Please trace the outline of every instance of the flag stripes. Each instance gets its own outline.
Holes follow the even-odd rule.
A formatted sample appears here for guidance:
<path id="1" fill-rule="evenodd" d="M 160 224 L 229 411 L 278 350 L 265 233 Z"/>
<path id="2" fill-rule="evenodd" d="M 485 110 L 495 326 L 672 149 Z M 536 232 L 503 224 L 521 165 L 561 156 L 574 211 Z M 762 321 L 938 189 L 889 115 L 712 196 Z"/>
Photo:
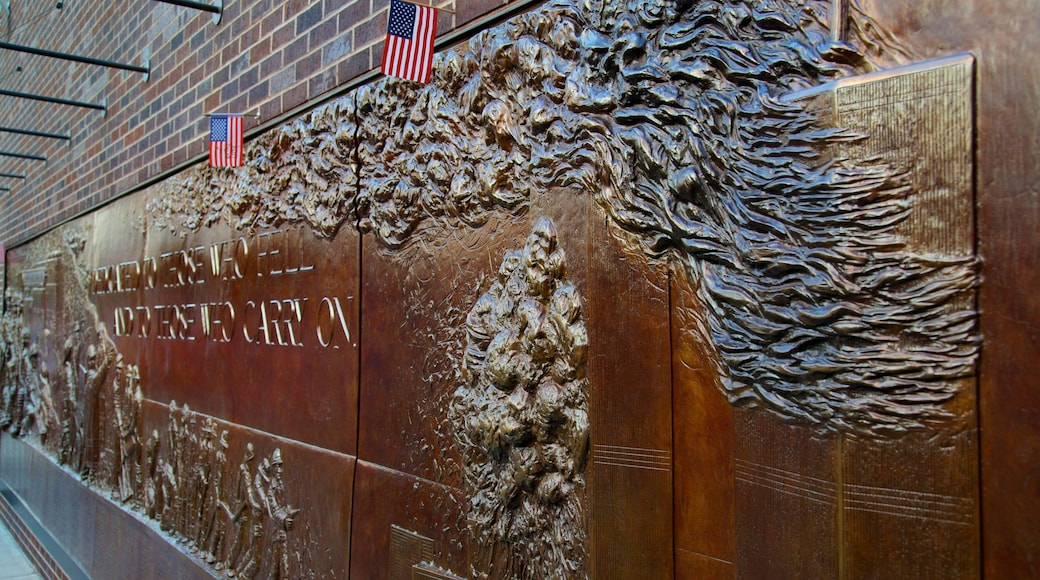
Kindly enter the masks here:
<path id="1" fill-rule="evenodd" d="M 394 76 L 422 83 L 428 83 L 431 75 L 436 32 L 437 10 L 431 7 L 412 4 L 401 0 L 392 0 L 382 63 L 382 72 L 387 75 Z"/>
<path id="2" fill-rule="evenodd" d="M 214 167 L 236 167 L 242 165 L 243 151 L 243 118 L 239 115 L 215 115 L 210 118 L 210 137 L 209 141 L 210 157 L 210 165 Z"/>

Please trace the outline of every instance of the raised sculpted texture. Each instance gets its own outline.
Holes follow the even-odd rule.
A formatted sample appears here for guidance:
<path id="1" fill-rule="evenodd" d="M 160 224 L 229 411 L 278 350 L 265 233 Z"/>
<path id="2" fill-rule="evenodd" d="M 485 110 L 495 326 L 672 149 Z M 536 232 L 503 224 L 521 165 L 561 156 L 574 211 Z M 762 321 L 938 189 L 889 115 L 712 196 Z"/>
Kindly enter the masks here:
<path id="1" fill-rule="evenodd" d="M 422 88 L 395 79 L 376 82 L 249 142 L 246 166 L 230 171 L 199 166 L 153 187 L 142 233 L 161 226 L 183 234 L 223 221 L 240 233 L 302 222 L 329 239 L 344 227 L 358 228 L 393 253 L 496 218 L 527 219 L 533 193 L 584 192 L 630 248 L 681 268 L 703 307 L 675 318 L 702 339 L 720 384 L 732 404 L 762 407 L 824 430 L 885 437 L 936 425 L 956 425 L 949 403 L 976 365 L 975 256 L 955 233 L 970 225 L 970 171 L 954 172 L 968 162 L 970 107 L 906 106 L 873 92 L 905 90 L 907 95 L 969 94 L 970 67 L 905 77 L 912 90 L 870 81 L 847 86 L 828 108 L 815 99 L 837 81 L 907 63 L 909 54 L 863 12 L 831 13 L 847 1 L 655 0 L 623 3 L 553 0 L 438 56 L 431 84 Z M 89 298 L 84 237 L 71 226 L 26 246 L 19 290 L 9 292 L 3 327 L 2 423 L 11 433 L 32 438 L 83 478 L 149 516 L 205 559 L 237 576 L 296 576 L 307 555 L 292 561 L 296 510 L 282 479 L 281 451 L 259 459 L 248 441 L 232 450 L 218 422 L 170 402 L 166 430 L 143 434 L 141 369 L 123 362 Z M 553 223 L 539 217 L 522 251 L 507 254 L 490 289 L 476 301 L 465 323 L 466 342 L 449 416 L 428 419 L 451 423 L 469 504 L 471 576 L 517 578 L 589 575 L 585 488 L 588 449 L 587 338 L 577 289 L 567 278 Z M 941 125 L 958 143 L 924 157 L 945 169 L 922 176 L 919 165 L 905 160 L 917 142 L 935 143 L 930 125 Z M 894 139 L 880 120 L 886 110 L 930 119 L 912 139 Z M 650 465 L 666 472 L 672 455 L 654 448 Z M 298 301 L 286 308 L 301 318 Z"/>
<path id="2" fill-rule="evenodd" d="M 565 279 L 565 254 L 558 248 L 555 228 L 547 218 L 539 218 L 522 251 L 508 252 L 490 289 L 479 298 L 466 319 L 467 337 L 461 384 L 455 392 L 451 410 L 456 440 L 464 460 L 464 480 L 470 499 L 469 521 L 474 539 L 473 577 L 518 578 L 587 577 L 587 539 L 584 502 L 584 472 L 588 448 L 588 338 L 581 317 L 581 305 L 576 288 Z"/>
<path id="3" fill-rule="evenodd" d="M 248 164 L 233 172 L 201 166 L 156 185 L 151 206 L 152 225 L 180 231 L 193 231 L 222 219 L 239 230 L 258 230 L 289 222 L 304 222 L 323 235 L 331 236 L 346 222 L 354 217 L 358 183 L 356 158 L 357 136 L 353 99 L 348 97 L 319 108 L 291 124 L 270 131 L 247 146 Z"/>
<path id="4" fill-rule="evenodd" d="M 968 298 L 975 284 L 975 261 L 970 255 L 922 255 L 909 250 L 899 227 L 911 213 L 911 176 L 878 160 L 849 159 L 839 145 L 870 136 L 830 126 L 817 111 L 789 95 L 834 80 L 906 61 L 905 50 L 855 6 L 850 15 L 830 14 L 832 2 L 637 2 L 607 5 L 559 0 L 479 35 L 464 46 L 439 56 L 432 83 L 423 89 L 389 80 L 373 84 L 249 145 L 249 166 L 228 175 L 201 169 L 161 186 L 154 211 L 183 226 L 195 227 L 222 214 L 237 225 L 268 225 L 282 221 L 307 221 L 320 232 L 331 232 L 349 218 L 390 247 L 400 246 L 418 231 L 483 223 L 489 211 L 524 213 L 531 188 L 576 187 L 592 194 L 609 217 L 649 254 L 683 260 L 697 283 L 724 390 L 733 404 L 760 406 L 831 429 L 877 435 L 917 428 L 948 415 L 943 405 L 956 394 L 955 380 L 973 374 L 976 357 L 975 316 Z"/>
<path id="5" fill-rule="evenodd" d="M 784 98 L 791 92 L 871 68 L 869 49 L 883 49 L 889 59 L 895 51 L 863 14 L 852 20 L 850 44 L 833 42 L 826 36 L 820 4 L 698 2 L 684 12 L 676 4 L 606 9 L 581 40 L 591 53 L 583 87 L 610 112 L 601 131 L 578 150 L 606 148 L 628 163 L 592 163 L 609 172 L 598 199 L 617 224 L 634 233 L 648 253 L 678 256 L 696 274 L 723 385 L 732 403 L 756 405 L 829 428 L 875 435 L 912 429 L 946 414 L 941 405 L 955 394 L 954 380 L 973 373 L 976 352 L 970 307 L 943 308 L 973 289 L 975 263 L 971 257 L 915 255 L 896 230 L 910 213 L 908 177 L 876 161 L 844 158 L 832 152 L 837 144 L 866 136 L 825 126 L 816 113 Z"/>
<path id="6" fill-rule="evenodd" d="M 139 366 L 126 363 L 87 298 L 87 271 L 83 263 L 84 238 L 72 227 L 67 227 L 60 241 L 53 234 L 36 243 L 26 260 L 38 266 L 22 272 L 22 291 L 9 290 L 3 322 L 2 411 L 0 423 L 9 433 L 42 446 L 59 463 L 76 473 L 86 482 L 129 508 L 157 522 L 160 528 L 214 568 L 234 577 L 253 578 L 263 569 L 273 578 L 299 577 L 305 571 L 293 567 L 288 547 L 298 510 L 291 505 L 283 476 L 282 451 L 278 449 L 258 461 L 251 442 L 245 444 L 240 465 L 229 464 L 228 432 L 215 419 L 170 402 L 168 422 L 163 433 L 156 429 L 146 436 L 142 422 L 143 396 Z M 306 557 L 299 538 L 293 544 L 297 562 Z M 54 374 L 46 362 L 56 356 L 63 369 Z M 62 281 L 62 305 L 56 305 L 57 280 Z M 44 332 L 36 334 L 29 327 L 43 324 Z"/>
<path id="7" fill-rule="evenodd" d="M 281 450 L 276 448 L 270 456 L 257 461 L 252 443 L 247 443 L 238 466 L 229 465 L 228 430 L 219 429 L 215 419 L 192 412 L 186 404 L 180 408 L 171 400 L 166 435 L 166 456 L 158 456 L 158 450 L 163 447 L 161 434 L 154 429 L 147 445 L 144 507 L 149 516 L 158 520 L 162 529 L 172 534 L 218 570 L 223 569 L 229 577 L 254 578 L 263 567 L 272 578 L 291 578 L 287 543 L 298 511 L 288 503 L 283 475 L 284 468 Z"/>

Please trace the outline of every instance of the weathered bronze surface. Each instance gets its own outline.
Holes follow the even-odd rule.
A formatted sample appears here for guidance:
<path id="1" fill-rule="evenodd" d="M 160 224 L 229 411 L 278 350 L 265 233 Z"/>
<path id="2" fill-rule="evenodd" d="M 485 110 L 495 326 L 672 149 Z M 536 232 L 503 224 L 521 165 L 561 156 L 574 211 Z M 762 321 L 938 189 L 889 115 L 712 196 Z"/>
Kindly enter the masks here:
<path id="1" fill-rule="evenodd" d="M 870 7 L 842 1 L 588 3 L 555 0 L 440 55 L 429 87 L 382 80 L 253 140 L 240 170 L 195 168 L 9 252 L 3 397 L 5 427 L 179 541 L 212 571 L 248 577 L 485 578 L 972 576 L 980 572 L 976 367 L 979 349 L 974 209 L 975 56 L 918 47 L 912 38 L 891 32 Z"/>
<path id="2" fill-rule="evenodd" d="M 566 279 L 567 261 L 552 221 L 543 217 L 537 221 L 522 250 L 506 253 L 491 288 L 478 299 L 466 317 L 466 347 L 462 365 L 462 383 L 454 393 L 450 415 L 463 461 L 463 478 L 470 505 L 468 516 L 478 553 L 471 559 L 474 576 L 485 577 L 500 571 L 515 577 L 588 576 L 585 492 L 585 469 L 589 451 L 588 364 L 589 339 L 582 315 L 582 301 L 575 286 Z"/>
<path id="3" fill-rule="evenodd" d="M 128 231 L 123 235 L 105 236 L 88 273 L 90 295 L 121 354 L 144 368 L 143 379 L 152 386 L 148 396 L 157 401 L 189 401 L 195 410 L 342 453 L 356 454 L 359 279 L 359 236 L 347 228 L 330 240 L 315 237 L 308 229 L 285 224 L 277 228 L 235 231 L 219 222 L 197 232 L 177 234 L 142 222 L 146 213 L 139 205 L 122 204 L 97 212 L 97 231 Z M 321 400 L 327 404 L 301 407 L 297 400 Z M 125 227 L 126 222 L 142 224 L 135 230 Z M 239 385 L 234 388 L 213 388 L 220 385 Z"/>
<path id="4" fill-rule="evenodd" d="M 849 14 L 849 38 L 821 43 L 826 5 L 789 6 L 707 2 L 688 7 L 646 4 L 585 12 L 557 2 L 491 32 L 444 56 L 433 84 L 420 91 L 392 80 L 363 89 L 355 97 L 318 110 L 308 120 L 271 133 L 253 145 L 254 163 L 241 172 L 219 176 L 209 171 L 166 185 L 154 211 L 190 229 L 219 219 L 256 226 L 303 220 L 326 235 L 341 226 L 355 210 L 359 226 L 390 247 L 401 247 L 417 231 L 483 223 L 491 211 L 523 212 L 532 190 L 571 185 L 591 193 L 610 218 L 651 255 L 685 260 L 701 281 L 699 292 L 724 388 L 733 404 L 764 406 L 784 416 L 811 421 L 833 430 L 878 434 L 906 431 L 947 414 L 941 405 L 954 396 L 949 382 L 972 374 L 976 352 L 970 298 L 975 273 L 973 257 L 941 255 L 908 243 L 915 219 L 946 218 L 951 230 L 968 221 L 964 208 L 939 216 L 925 206 L 970 194 L 963 167 L 970 164 L 970 101 L 941 112 L 956 126 L 920 124 L 914 142 L 943 143 L 948 130 L 962 129 L 948 147 L 925 156 L 929 162 L 917 172 L 893 159 L 866 158 L 856 143 L 870 137 L 855 113 L 856 84 L 840 83 L 834 87 L 835 110 L 824 116 L 798 100 L 799 95 L 828 89 L 827 82 L 908 60 L 905 49 L 858 9 Z M 970 90 L 970 71 L 947 78 L 916 74 L 921 94 Z M 911 111 L 920 109 L 898 80 L 880 89 Z M 952 189 L 919 174 L 955 164 Z M 205 180 L 215 196 L 191 208 L 191 193 Z M 880 149 L 907 152 L 905 146 L 878 135 Z M 483 61 L 492 61 L 500 75 L 478 74 Z M 927 376 L 912 371 L 924 365 L 935 370 Z M 356 190 L 345 184 L 359 174 L 362 167 Z"/>

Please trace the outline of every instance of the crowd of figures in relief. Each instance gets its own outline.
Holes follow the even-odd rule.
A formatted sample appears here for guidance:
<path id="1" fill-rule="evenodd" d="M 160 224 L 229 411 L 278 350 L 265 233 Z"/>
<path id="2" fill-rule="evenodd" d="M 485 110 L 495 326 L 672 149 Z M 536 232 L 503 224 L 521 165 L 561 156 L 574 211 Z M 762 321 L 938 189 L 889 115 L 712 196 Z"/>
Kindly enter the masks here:
<path id="1" fill-rule="evenodd" d="M 237 230 L 260 230 L 288 223 L 308 223 L 318 235 L 333 237 L 341 227 L 357 227 L 391 251 L 453 229 L 481 227 L 493 214 L 529 219 L 531 192 L 566 191 L 590 198 L 632 250 L 683 268 L 703 308 L 689 316 L 688 332 L 704 337 L 722 390 L 733 405 L 756 406 L 824 430 L 882 438 L 947 424 L 960 379 L 973 375 L 977 356 L 976 316 L 970 299 L 978 268 L 973 257 L 913 253 L 897 230 L 912 209 L 909 176 L 877 160 L 843 159 L 839 145 L 870 137 L 822 122 L 818 113 L 788 95 L 837 79 L 907 62 L 910 53 L 853 3 L 841 35 L 832 30 L 834 3 L 822 0 L 654 0 L 607 3 L 584 0 L 552 0 L 437 56 L 432 81 L 426 88 L 388 78 L 367 86 L 249 142 L 245 166 L 234 171 L 197 167 L 150 189 L 150 226 L 192 232 L 221 220 Z M 562 280 L 549 291 L 522 279 L 522 254 L 505 257 L 497 286 L 478 298 L 467 324 L 468 342 L 458 369 L 467 380 L 454 399 L 453 424 L 472 502 L 472 540 L 494 548 L 472 573 L 506 577 L 539 578 L 543 565 L 519 565 L 531 546 L 553 546 L 544 561 L 578 576 L 586 574 L 582 501 L 584 377 L 556 375 L 556 361 L 569 361 L 576 341 L 547 359 L 540 342 L 525 341 L 525 316 L 566 322 L 572 340 L 581 334 L 577 297 Z M 80 416 L 90 401 L 54 402 L 35 386 L 57 380 L 46 368 L 32 368 L 32 343 L 9 331 L 6 366 L 29 391 L 4 393 L 13 400 L 9 429 L 25 429 L 28 414 L 53 413 L 69 422 L 69 441 L 87 438 Z M 87 386 L 113 370 L 103 336 L 76 380 Z M 483 312 L 512 285 L 531 296 L 512 313 Z M 237 493 L 273 485 L 272 458 Z M 470 420 L 471 416 L 503 422 L 531 435 L 516 439 Z M 498 359 L 496 338 L 509 329 L 520 357 Z M 156 517 L 206 552 L 197 528 L 182 529 L 157 512 Z M 286 522 L 264 507 L 263 525 L 288 533 Z M 45 433 L 36 418 L 41 438 L 56 442 L 65 425 L 51 421 Z M 561 406 L 548 424 L 539 414 L 544 401 Z M 560 518 L 567 533 L 535 518 L 548 513 Z M 241 574 L 249 572 L 225 554 L 213 556 Z M 70 443 L 67 461 L 77 466 L 80 443 Z M 136 391 L 122 394 L 130 421 Z M 167 448 L 163 470 L 175 469 L 175 455 Z M 520 380 L 529 370 L 550 383 Z M 202 497 L 190 508 L 209 513 Z"/>
<path id="2" fill-rule="evenodd" d="M 66 280 L 65 299 L 78 305 L 64 309 L 66 336 L 56 327 L 45 334 L 55 344 L 60 344 L 61 370 L 51 372 L 27 323 L 29 300 L 20 292 L 9 289 L 2 324 L 2 348 L 0 424 L 11 435 L 40 446 L 62 466 L 124 506 L 153 521 L 161 530 L 226 577 L 254 578 L 263 569 L 270 578 L 300 577 L 298 553 L 293 559 L 288 544 L 298 510 L 291 505 L 285 485 L 282 452 L 277 447 L 268 457 L 257 457 L 251 442 L 231 457 L 227 432 L 216 420 L 170 401 L 167 425 L 144 434 L 142 422 L 143 393 L 139 366 L 125 362 L 93 308 L 85 304 L 84 270 L 78 263 L 83 239 L 66 234 L 62 248 L 50 251 L 51 276 L 60 274 Z"/>
<path id="3" fill-rule="evenodd" d="M 526 216 L 532 191 L 569 191 L 592 198 L 632 248 L 686 269 L 702 305 L 686 331 L 706 338 L 721 388 L 733 405 L 756 406 L 821 428 L 879 438 L 940 425 L 952 418 L 946 406 L 957 393 L 958 380 L 974 373 L 978 345 L 970 296 L 977 279 L 973 256 L 915 255 L 896 231 L 912 209 L 908 176 L 881 162 L 841 158 L 839 145 L 870 137 L 827 124 L 803 103 L 785 97 L 832 80 L 908 62 L 908 51 L 853 4 L 843 36 L 832 34 L 832 2 L 806 0 L 767 2 L 665 0 L 621 3 L 558 0 L 476 36 L 468 44 L 439 55 L 431 84 L 424 88 L 390 80 L 367 86 L 249 144 L 247 166 L 230 174 L 203 168 L 162 184 L 151 209 L 157 224 L 186 232 L 222 219 L 239 228 L 262 228 L 302 221 L 324 236 L 352 224 L 392 249 L 459 227 L 481 227 L 493 213 Z M 495 543 L 510 537 L 502 522 L 523 520 L 532 500 L 501 502 L 486 493 L 494 484 L 509 497 L 524 450 L 475 443 L 474 427 L 457 411 L 453 419 L 462 456 L 473 456 L 466 475 L 473 498 L 474 540 Z M 502 577 L 537 577 L 508 563 L 525 552 L 516 542 L 511 557 L 490 556 Z M 476 376 L 469 348 L 483 339 L 472 335 L 460 366 L 464 376 Z M 569 569 L 582 573 L 580 550 L 568 550 Z M 584 537 L 576 516 L 571 537 Z"/>

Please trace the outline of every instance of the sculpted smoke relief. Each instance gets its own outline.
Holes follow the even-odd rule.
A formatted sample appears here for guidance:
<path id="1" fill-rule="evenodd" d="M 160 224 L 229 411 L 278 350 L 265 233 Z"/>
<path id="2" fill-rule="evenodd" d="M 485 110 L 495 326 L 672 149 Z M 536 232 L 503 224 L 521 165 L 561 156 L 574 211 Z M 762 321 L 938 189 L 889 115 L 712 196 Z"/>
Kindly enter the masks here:
<path id="1" fill-rule="evenodd" d="M 467 337 L 461 384 L 455 392 L 451 410 L 457 444 L 463 458 L 465 486 L 471 498 L 469 513 L 471 545 L 477 552 L 471 572 L 474 577 L 518 578 L 587 577 L 587 537 L 584 513 L 584 472 L 588 450 L 587 361 L 588 342 L 577 289 L 565 279 L 565 255 L 557 246 L 556 230 L 547 218 L 539 218 L 522 251 L 506 253 L 496 279 L 489 290 L 477 300 L 466 321 Z"/>
<path id="2" fill-rule="evenodd" d="M 354 217 L 358 181 L 355 157 L 357 138 L 353 99 L 344 98 L 317 109 L 291 124 L 267 132 L 258 140 L 247 145 L 247 164 L 233 173 L 202 165 L 159 184 L 150 204 L 152 225 L 180 231 L 193 231 L 222 219 L 238 230 L 264 230 L 283 223 L 304 222 L 323 235 L 332 236 L 342 224 Z"/>
<path id="3" fill-rule="evenodd" d="M 853 4 L 850 15 L 831 15 L 833 3 L 820 1 L 596 3 L 558 0 L 497 27 L 438 57 L 433 80 L 425 89 L 386 79 L 250 143 L 247 168 L 220 176 L 205 167 L 161 186 L 152 210 L 165 222 L 191 228 L 224 217 L 236 226 L 267 226 L 285 221 L 304 221 L 326 234 L 350 219 L 391 248 L 428 231 L 483 223 L 490 211 L 523 214 L 532 188 L 570 187 L 591 193 L 608 216 L 649 254 L 681 260 L 696 281 L 722 387 L 733 404 L 759 406 L 828 428 L 878 436 L 918 428 L 949 415 L 944 406 L 956 393 L 956 381 L 973 373 L 978 348 L 971 299 L 976 271 L 974 256 L 918 253 L 907 245 L 904 223 L 917 199 L 908 169 L 879 159 L 849 158 L 849 145 L 870 135 L 844 129 L 791 95 L 839 79 L 907 62 L 907 51 Z"/>
<path id="4" fill-rule="evenodd" d="M 927 427 L 953 425 L 948 404 L 976 363 L 975 257 L 959 243 L 915 239 L 926 221 L 946 232 L 962 231 L 972 209 L 947 212 L 941 207 L 955 195 L 970 195 L 970 180 L 918 169 L 910 142 L 935 143 L 911 102 L 970 82 L 971 67 L 913 76 L 911 90 L 863 80 L 865 75 L 908 63 L 908 52 L 858 8 L 839 18 L 826 0 L 601 2 L 553 0 L 439 55 L 431 84 L 423 88 L 393 79 L 376 82 L 249 142 L 245 166 L 231 171 L 199 166 L 153 187 L 144 233 L 157 226 L 184 234 L 223 220 L 242 241 L 265 238 L 283 224 L 305 223 L 319 236 L 331 238 L 343 227 L 356 227 L 398 255 L 447 232 L 480 226 L 494 218 L 527 220 L 532 193 L 588 195 L 631 249 L 678 264 L 702 306 L 674 318 L 706 344 L 721 387 L 733 405 L 755 406 L 826 429 L 884 437 Z M 171 403 L 168 425 L 144 435 L 140 369 L 122 360 L 90 300 L 90 277 L 81 262 L 85 238 L 73 229 L 32 243 L 20 290 L 9 291 L 3 331 L 2 423 L 11 433 L 35 441 L 89 482 L 149 517 L 215 567 L 237 576 L 291 575 L 296 510 L 284 483 L 281 452 L 259 455 L 251 443 L 233 448 L 215 421 Z M 523 250 L 504 256 L 496 281 L 476 302 L 466 321 L 466 346 L 448 420 L 463 461 L 458 468 L 470 500 L 472 575 L 479 577 L 588 576 L 584 476 L 588 439 L 585 329 L 578 292 L 567 279 L 552 223 L 539 218 Z M 328 296 L 326 325 L 309 326 L 308 338 L 327 348 L 338 322 L 344 346 L 352 341 L 338 303 Z M 947 107 L 949 134 L 970 151 L 970 107 Z M 49 300 L 46 287 L 61 283 L 63 304 L 48 311 L 34 336 L 27 318 Z M 227 300 L 216 305 L 230 323 L 236 311 L 266 320 L 266 309 Z M 300 347 L 299 326 L 286 325 L 263 346 Z M 114 338 L 150 339 L 139 322 L 112 327 Z M 232 324 L 222 324 L 204 338 L 230 343 Z M 301 301 L 291 301 L 283 322 L 301 321 Z M 895 139 L 893 129 L 921 125 L 921 132 Z M 205 337 L 171 330 L 178 342 Z M 457 466 L 449 461 L 442 470 L 449 482 Z M 156 313 L 155 305 L 138 305 L 135 313 Z M 435 381 L 455 380 L 438 367 Z"/>
<path id="5" fill-rule="evenodd" d="M 785 98 L 790 93 L 874 68 L 872 61 L 899 58 L 899 50 L 863 13 L 853 14 L 848 43 L 833 40 L 824 17 L 827 4 L 777 2 L 771 5 L 700 1 L 685 11 L 672 4 L 606 7 L 581 41 L 591 52 L 585 78 L 589 104 L 597 101 L 610 116 L 596 117 L 604 126 L 577 149 L 611 150 L 627 163 L 591 162 L 609 183 L 598 189 L 600 202 L 618 225 L 637 234 L 641 244 L 652 255 L 671 255 L 686 262 L 697 278 L 723 386 L 732 403 L 759 406 L 829 428 L 876 435 L 916 428 L 947 414 L 941 405 L 955 394 L 955 380 L 972 374 L 977 350 L 969 297 L 976 277 L 973 256 L 919 255 L 910 250 L 898 227 L 910 215 L 910 177 L 881 162 L 844 158 L 839 144 L 862 140 L 868 136 L 830 127 L 818 112 Z"/>

